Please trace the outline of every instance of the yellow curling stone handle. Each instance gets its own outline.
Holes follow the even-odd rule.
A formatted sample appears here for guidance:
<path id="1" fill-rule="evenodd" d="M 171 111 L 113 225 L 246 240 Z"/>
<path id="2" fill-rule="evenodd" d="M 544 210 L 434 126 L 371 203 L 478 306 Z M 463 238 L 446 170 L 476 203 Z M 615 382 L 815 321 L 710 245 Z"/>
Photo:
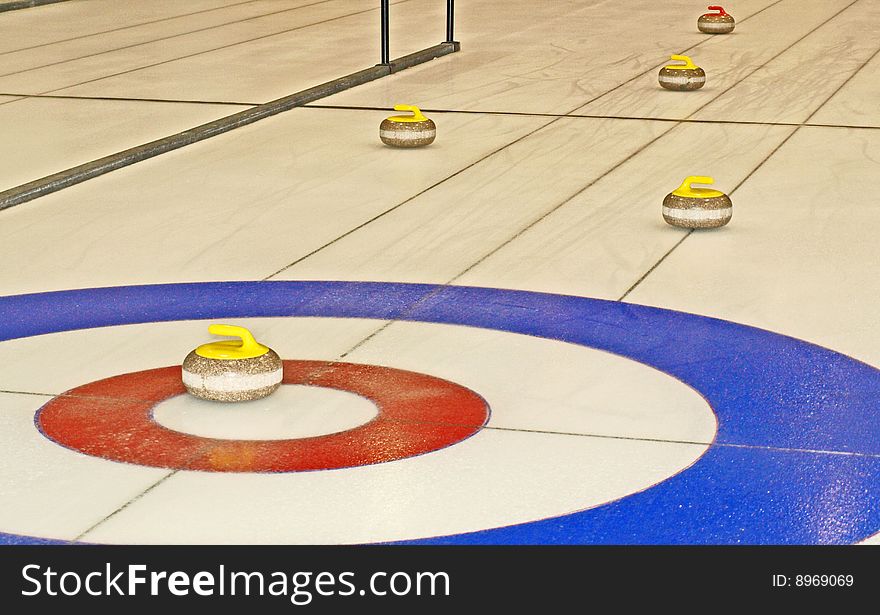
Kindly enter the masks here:
<path id="1" fill-rule="evenodd" d="M 702 184 L 713 184 L 715 180 L 711 177 L 703 176 L 688 176 L 682 183 L 672 194 L 683 197 L 696 198 L 711 198 L 724 196 L 724 193 L 713 189 L 703 188 L 692 188 L 691 184 L 695 183 Z"/>
<path id="2" fill-rule="evenodd" d="M 237 340 L 228 340 L 212 342 L 200 346 L 195 350 L 196 354 L 206 358 L 225 360 L 245 359 L 259 357 L 269 352 L 269 348 L 257 342 L 249 330 L 243 327 L 223 324 L 211 324 L 208 332 L 215 335 L 241 338 Z"/>
<path id="3" fill-rule="evenodd" d="M 693 70 L 698 68 L 692 61 L 690 57 L 681 55 L 671 55 L 671 59 L 676 61 L 685 62 L 685 65 L 668 65 L 664 67 L 667 69 L 689 69 Z"/>
<path id="4" fill-rule="evenodd" d="M 429 118 L 425 117 L 417 106 L 409 105 L 395 105 L 394 110 L 397 111 L 410 111 L 414 115 L 407 115 L 393 116 L 386 118 L 390 121 L 395 122 L 420 122 L 425 121 Z"/>

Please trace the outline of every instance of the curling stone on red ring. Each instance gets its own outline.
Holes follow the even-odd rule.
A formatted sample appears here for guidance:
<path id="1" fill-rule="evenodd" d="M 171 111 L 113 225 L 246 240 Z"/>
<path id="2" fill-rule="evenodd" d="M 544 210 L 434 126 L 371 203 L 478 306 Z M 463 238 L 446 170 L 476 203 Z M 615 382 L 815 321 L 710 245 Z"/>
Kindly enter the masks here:
<path id="1" fill-rule="evenodd" d="M 691 184 L 714 184 L 714 179 L 710 177 L 698 176 L 688 176 L 677 189 L 664 198 L 662 212 L 664 220 L 671 225 L 678 227 L 693 229 L 721 227 L 728 223 L 732 216 L 732 203 L 729 197 L 722 192 L 707 188 L 693 188 Z"/>
<path id="2" fill-rule="evenodd" d="M 735 27 L 735 19 L 720 6 L 713 5 L 707 8 L 717 13 L 707 13 L 700 16 L 697 23 L 698 28 L 701 32 L 713 34 L 726 34 L 732 32 Z"/>
<path id="3" fill-rule="evenodd" d="M 670 59 L 682 62 L 685 64 L 673 64 L 664 66 L 659 73 L 659 82 L 662 87 L 666 89 L 682 91 L 697 90 L 705 85 L 706 75 L 703 69 L 695 65 L 689 57 L 681 55 L 672 55 Z"/>
<path id="4" fill-rule="evenodd" d="M 410 111 L 413 115 L 401 115 L 388 117 L 380 124 L 379 135 L 382 142 L 392 147 L 411 148 L 424 146 L 434 142 L 436 135 L 436 125 L 432 120 L 423 115 L 418 107 L 410 105 L 395 105 L 395 111 Z"/>
<path id="5" fill-rule="evenodd" d="M 280 386 L 283 376 L 283 363 L 279 356 L 271 349 L 257 342 L 246 328 L 231 325 L 215 324 L 208 327 L 211 334 L 241 338 L 237 340 L 217 341 L 201 345 L 186 356 L 182 366 L 182 381 L 189 393 L 202 399 L 227 402 L 249 401 L 266 397 Z"/>

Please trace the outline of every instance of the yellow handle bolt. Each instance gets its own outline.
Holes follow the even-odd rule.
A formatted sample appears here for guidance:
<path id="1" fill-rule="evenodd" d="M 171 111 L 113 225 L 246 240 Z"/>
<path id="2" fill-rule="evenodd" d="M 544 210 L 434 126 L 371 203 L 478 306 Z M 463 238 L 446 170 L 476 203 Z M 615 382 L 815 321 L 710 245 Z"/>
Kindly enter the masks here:
<path id="1" fill-rule="evenodd" d="M 425 121 L 429 118 L 423 115 L 419 107 L 412 105 L 395 105 L 394 110 L 397 111 L 409 111 L 414 115 L 408 115 L 392 116 L 387 119 L 394 122 L 420 122 Z"/>
<path id="2" fill-rule="evenodd" d="M 677 61 L 684 62 L 684 65 L 668 65 L 664 68 L 671 69 L 679 69 L 683 70 L 688 69 L 693 70 L 698 68 L 693 62 L 690 57 L 682 55 L 671 55 L 671 59 Z"/>
<path id="3" fill-rule="evenodd" d="M 708 184 L 710 185 L 714 183 L 714 178 L 706 176 L 689 176 L 681 183 L 680 189 L 689 189 L 693 183 L 701 184 Z"/>
<path id="4" fill-rule="evenodd" d="M 722 196 L 722 192 L 716 190 L 705 188 L 693 188 L 691 184 L 713 184 L 715 180 L 711 177 L 705 176 L 688 176 L 673 193 L 674 195 L 693 198 L 710 198 Z"/>
<path id="5" fill-rule="evenodd" d="M 237 337 L 241 339 L 241 350 L 254 349 L 260 346 L 256 341 L 251 332 L 245 328 L 240 326 L 221 324 L 213 324 L 209 326 L 209 333 L 213 335 L 232 337 Z"/>
<path id="6" fill-rule="evenodd" d="M 218 341 L 201 345 L 196 349 L 196 353 L 206 358 L 223 359 L 241 359 L 257 357 L 266 354 L 269 348 L 257 342 L 249 330 L 243 327 L 224 324 L 213 324 L 209 326 L 209 333 L 215 335 L 240 338 L 240 342 L 231 340 Z"/>

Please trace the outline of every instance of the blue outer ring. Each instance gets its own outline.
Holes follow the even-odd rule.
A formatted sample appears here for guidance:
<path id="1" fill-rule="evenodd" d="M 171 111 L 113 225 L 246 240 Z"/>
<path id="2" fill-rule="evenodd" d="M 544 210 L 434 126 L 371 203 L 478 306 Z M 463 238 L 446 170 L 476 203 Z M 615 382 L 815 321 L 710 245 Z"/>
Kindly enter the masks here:
<path id="1" fill-rule="evenodd" d="M 386 283 L 332 282 L 224 282 L 102 288 L 0 297 L 0 341 L 62 331 L 147 322 L 245 317 L 331 317 L 387 319 L 454 324 L 512 332 L 578 344 L 618 354 L 662 370 L 699 391 L 713 407 L 719 422 L 716 441 L 693 466 L 654 487 L 598 507 L 550 519 L 472 533 L 422 540 L 412 543 L 775 544 L 852 543 L 880 530 L 880 371 L 844 355 L 795 339 L 726 321 L 650 307 L 578 297 L 484 288 Z M 43 539 L 0 534 L 0 542 L 52 542 Z"/>

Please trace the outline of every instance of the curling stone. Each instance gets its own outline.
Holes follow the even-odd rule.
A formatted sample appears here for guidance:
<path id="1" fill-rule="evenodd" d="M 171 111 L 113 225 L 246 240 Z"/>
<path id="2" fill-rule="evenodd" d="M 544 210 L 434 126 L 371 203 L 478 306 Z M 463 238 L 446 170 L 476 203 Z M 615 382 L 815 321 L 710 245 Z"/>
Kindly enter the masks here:
<path id="1" fill-rule="evenodd" d="M 670 59 L 686 63 L 682 65 L 668 65 L 662 68 L 659 73 L 659 83 L 664 88 L 672 90 L 686 91 L 700 89 L 705 83 L 706 79 L 706 75 L 703 69 L 695 65 L 689 57 L 681 55 L 672 55 Z"/>
<path id="2" fill-rule="evenodd" d="M 707 184 L 715 183 L 712 177 L 691 176 L 686 178 L 678 188 L 664 198 L 662 211 L 664 220 L 671 225 L 688 229 L 721 227 L 729 222 L 732 216 L 732 202 L 726 194 L 716 190 L 705 188 L 691 188 L 692 183 Z"/>
<path id="3" fill-rule="evenodd" d="M 698 28 L 701 32 L 713 34 L 725 34 L 733 31 L 735 27 L 735 19 L 730 15 L 720 6 L 711 5 L 707 8 L 718 13 L 707 13 L 700 16 L 697 23 Z"/>
<path id="4" fill-rule="evenodd" d="M 248 330 L 238 326 L 215 324 L 208 327 L 211 334 L 241 338 L 240 341 L 229 340 L 217 341 L 201 345 L 186 356 L 182 366 L 182 382 L 190 394 L 203 399 L 228 402 L 247 401 L 266 397 L 277 389 L 281 383 L 283 375 L 283 361 L 273 350 L 257 342 Z"/>
<path id="5" fill-rule="evenodd" d="M 414 115 L 402 115 L 387 117 L 380 125 L 379 136 L 383 143 L 395 147 L 409 148 L 425 146 L 433 142 L 436 136 L 436 125 L 432 120 L 424 116 L 418 107 L 410 105 L 395 105 L 395 111 L 410 111 Z"/>

